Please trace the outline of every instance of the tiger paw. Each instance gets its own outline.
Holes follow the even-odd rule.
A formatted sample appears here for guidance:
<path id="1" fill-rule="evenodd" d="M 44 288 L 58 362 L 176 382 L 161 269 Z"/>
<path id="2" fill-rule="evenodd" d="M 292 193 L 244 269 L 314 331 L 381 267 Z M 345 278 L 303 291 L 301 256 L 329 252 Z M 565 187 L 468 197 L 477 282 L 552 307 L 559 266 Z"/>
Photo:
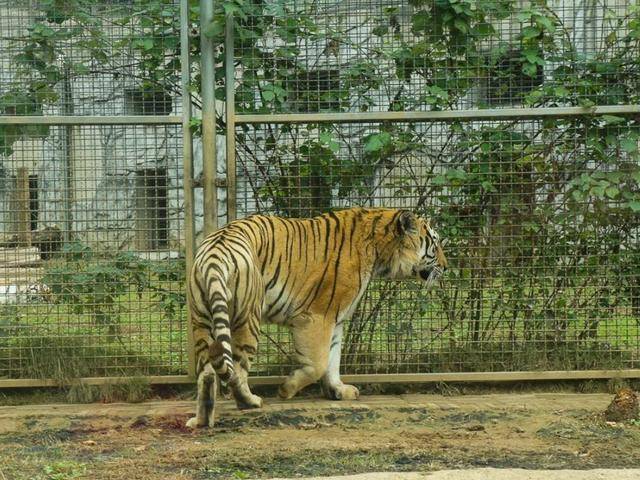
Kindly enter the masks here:
<path id="1" fill-rule="evenodd" d="M 292 398 L 297 392 L 293 389 L 286 383 L 285 383 L 280 386 L 278 390 L 278 394 L 281 399 L 286 400 Z"/>
<path id="2" fill-rule="evenodd" d="M 198 417 L 192 417 L 185 424 L 186 428 L 194 429 L 201 428 L 209 427 L 213 426 L 205 422 L 206 423 L 198 422 Z"/>
<path id="3" fill-rule="evenodd" d="M 236 399 L 236 404 L 239 410 L 262 408 L 263 403 L 262 398 L 256 395 L 251 394 L 249 397 Z"/>
<path id="4" fill-rule="evenodd" d="M 352 385 L 345 384 L 339 383 L 341 384 L 327 386 L 323 386 L 324 393 L 327 398 L 333 400 L 354 400 L 359 398 L 359 389 Z"/>

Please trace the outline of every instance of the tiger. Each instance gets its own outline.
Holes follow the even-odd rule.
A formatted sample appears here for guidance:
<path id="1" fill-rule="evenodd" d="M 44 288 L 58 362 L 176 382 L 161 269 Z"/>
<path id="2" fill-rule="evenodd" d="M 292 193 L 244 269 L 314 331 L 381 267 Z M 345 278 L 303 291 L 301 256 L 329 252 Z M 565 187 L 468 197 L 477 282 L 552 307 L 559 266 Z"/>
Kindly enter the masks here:
<path id="1" fill-rule="evenodd" d="M 187 294 L 195 352 L 197 384 L 196 415 L 187 421 L 187 427 L 213 427 L 217 388 L 216 375 L 231 392 L 239 409 L 261 408 L 263 399 L 251 392 L 248 383 L 248 372 L 257 351 L 260 323 L 266 321 L 291 328 L 296 361 L 300 364 L 279 387 L 278 395 L 287 400 L 307 386 L 320 380 L 324 396 L 334 400 L 359 398 L 358 387 L 342 383 L 339 372 L 344 323 L 352 314 L 370 282 L 374 278 L 400 279 L 416 277 L 431 287 L 447 269 L 447 261 L 438 235 L 428 220 L 408 210 L 384 208 L 352 208 L 329 212 L 313 218 L 299 219 L 257 215 L 234 221 L 206 237 L 197 249 L 187 283 Z"/>

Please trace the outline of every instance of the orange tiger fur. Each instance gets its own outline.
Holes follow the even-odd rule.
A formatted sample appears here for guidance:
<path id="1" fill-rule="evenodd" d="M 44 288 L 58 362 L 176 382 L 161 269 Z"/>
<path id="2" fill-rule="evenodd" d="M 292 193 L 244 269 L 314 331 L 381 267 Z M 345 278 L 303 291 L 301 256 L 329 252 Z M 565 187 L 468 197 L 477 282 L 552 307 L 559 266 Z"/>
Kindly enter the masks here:
<path id="1" fill-rule="evenodd" d="M 190 427 L 212 425 L 216 392 L 215 375 L 229 385 L 240 409 L 261 407 L 262 400 L 250 391 L 247 380 L 250 363 L 256 353 L 260 321 L 286 325 L 292 329 L 296 357 L 301 366 L 288 377 L 279 390 L 280 397 L 290 398 L 307 385 L 321 379 L 324 393 L 332 399 L 357 399 L 358 388 L 340 382 L 339 371 L 343 322 L 350 317 L 372 277 L 398 278 L 417 277 L 431 284 L 446 270 L 447 263 L 436 233 L 425 220 L 406 210 L 353 208 L 329 213 L 310 219 L 294 219 L 257 215 L 231 223 L 207 237 L 197 251 L 188 284 L 188 301 L 190 305 L 197 361 L 198 395 L 196 416 L 187 423 Z"/>

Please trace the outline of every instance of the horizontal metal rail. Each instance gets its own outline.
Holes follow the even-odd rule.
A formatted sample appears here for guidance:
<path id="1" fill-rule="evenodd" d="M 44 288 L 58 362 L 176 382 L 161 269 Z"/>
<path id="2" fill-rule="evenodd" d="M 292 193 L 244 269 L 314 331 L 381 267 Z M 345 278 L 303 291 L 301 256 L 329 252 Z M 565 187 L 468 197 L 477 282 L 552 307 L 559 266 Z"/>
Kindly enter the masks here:
<path id="1" fill-rule="evenodd" d="M 388 121 L 399 122 L 430 122 L 437 121 L 529 119 L 594 115 L 619 115 L 640 114 L 640 105 L 614 105 L 610 106 L 578 107 L 522 108 L 486 109 L 476 110 L 421 111 L 395 112 L 382 111 L 376 112 L 343 113 L 339 112 L 331 113 L 275 114 L 236 114 L 235 118 L 236 124 L 265 124 L 288 123 L 360 123 Z"/>
<path id="2" fill-rule="evenodd" d="M 58 387 L 62 386 L 60 382 L 53 379 L 0 379 L 0 389 L 5 388 L 19 388 L 42 387 Z M 149 376 L 135 377 L 147 380 L 149 383 L 158 385 L 167 384 L 182 384 L 195 382 L 195 380 L 186 375 L 168 375 L 166 376 Z M 80 378 L 70 381 L 87 385 L 101 385 L 119 383 L 125 382 L 133 377 L 129 376 L 124 376 L 120 377 L 88 377 Z"/>
<path id="3" fill-rule="evenodd" d="M 573 371 L 530 371 L 496 372 L 427 373 L 419 374 L 366 374 L 344 375 L 340 378 L 345 382 L 359 384 L 372 383 L 423 383 L 446 382 L 498 382 L 568 380 L 608 379 L 619 378 L 640 378 L 640 369 L 626 369 L 624 370 L 595 370 Z M 0 388 L 47 387 L 58 387 L 61 383 L 50 379 L 0 379 Z M 196 380 L 184 374 L 175 376 L 152 376 L 140 377 L 155 385 L 168 384 L 192 384 Z M 126 381 L 129 377 L 90 377 L 77 379 L 78 384 L 97 385 L 111 384 Z M 255 376 L 249 378 L 249 383 L 253 385 L 274 385 L 282 383 L 287 377 L 283 376 Z"/>
<path id="4" fill-rule="evenodd" d="M 72 116 L 0 116 L 0 125 L 129 125 L 133 124 L 146 125 L 181 125 L 183 120 L 182 116 L 164 116 L 148 115 L 126 116 L 80 116 L 76 115 Z"/>
<path id="5" fill-rule="evenodd" d="M 477 120 L 528 119 L 556 117 L 566 117 L 592 115 L 621 115 L 640 114 L 640 105 L 611 105 L 613 106 L 581 107 L 528 108 L 515 108 L 493 109 L 408 112 L 369 112 L 347 113 L 342 112 L 290 114 L 235 114 L 236 123 L 252 124 L 281 123 L 320 123 L 324 122 L 341 123 L 367 123 L 385 121 L 408 122 L 449 121 L 458 120 Z M 0 125 L 128 125 L 133 124 L 150 125 L 182 124 L 182 116 L 160 116 L 148 115 L 126 116 L 6 116 L 0 116 Z"/>

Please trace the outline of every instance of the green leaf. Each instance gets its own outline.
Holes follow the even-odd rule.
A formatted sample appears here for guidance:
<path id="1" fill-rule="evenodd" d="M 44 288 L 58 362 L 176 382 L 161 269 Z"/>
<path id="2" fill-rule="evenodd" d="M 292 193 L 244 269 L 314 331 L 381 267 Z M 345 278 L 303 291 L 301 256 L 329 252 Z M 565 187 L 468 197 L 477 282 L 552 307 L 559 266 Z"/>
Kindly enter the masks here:
<path id="1" fill-rule="evenodd" d="M 553 33 L 555 30 L 555 26 L 553 22 L 550 18 L 543 16 L 539 15 L 535 15 L 535 23 L 542 27 L 550 33 Z"/>
<path id="2" fill-rule="evenodd" d="M 481 23 L 476 25 L 473 29 L 474 34 L 483 37 L 487 36 L 494 35 L 496 32 L 495 28 L 489 23 Z"/>
<path id="3" fill-rule="evenodd" d="M 469 26 L 468 23 L 460 18 L 455 18 L 454 21 L 454 27 L 459 31 L 466 34 L 469 30 Z"/>
<path id="4" fill-rule="evenodd" d="M 624 138 L 620 140 L 620 146 L 624 152 L 631 153 L 638 151 L 638 145 L 637 140 L 630 138 Z"/>
<path id="5" fill-rule="evenodd" d="M 539 36 L 541 32 L 541 30 L 536 27 L 530 26 L 526 26 L 528 27 L 524 27 L 521 33 L 523 39 L 528 39 L 535 38 Z"/>
<path id="6" fill-rule="evenodd" d="M 605 192 L 608 197 L 612 199 L 616 198 L 620 192 L 618 188 L 613 186 L 606 188 Z"/>
<path id="7" fill-rule="evenodd" d="M 492 151 L 492 144 L 488 142 L 484 142 L 480 144 L 480 148 L 481 152 L 486 153 L 488 153 Z"/>
<path id="8" fill-rule="evenodd" d="M 412 15 L 412 31 L 415 33 L 421 33 L 427 31 L 432 23 L 433 23 L 432 16 L 428 11 L 421 10 Z"/>
<path id="9" fill-rule="evenodd" d="M 203 34 L 210 38 L 223 36 L 224 32 L 224 25 L 222 22 L 214 20 L 214 21 L 210 23 L 207 27 L 203 29 Z"/>
<path id="10" fill-rule="evenodd" d="M 448 178 L 455 180 L 462 180 L 466 179 L 467 175 L 465 171 L 457 168 L 456 169 L 452 169 L 447 171 L 446 174 Z"/>
<path id="11" fill-rule="evenodd" d="M 528 62 L 533 64 L 544 65 L 544 59 L 542 59 L 539 55 L 539 50 L 530 48 L 525 50 L 522 53 L 524 57 Z"/>
<path id="12" fill-rule="evenodd" d="M 431 181 L 431 183 L 434 185 L 445 185 L 447 182 L 446 177 L 443 175 L 436 175 Z"/>
<path id="13" fill-rule="evenodd" d="M 79 74 L 80 75 L 84 75 L 89 73 L 89 67 L 84 64 L 80 63 L 74 63 L 72 67 L 75 73 Z"/>
<path id="14" fill-rule="evenodd" d="M 627 206 L 633 210 L 635 212 L 640 212 L 640 201 L 635 200 L 627 203 Z"/>
<path id="15" fill-rule="evenodd" d="M 370 136 L 366 137 L 365 144 L 365 152 L 370 153 L 379 151 L 391 141 L 391 135 L 387 132 L 379 132 L 381 133 L 369 135 Z"/>
<path id="16" fill-rule="evenodd" d="M 372 31 L 372 34 L 378 36 L 383 36 L 389 32 L 389 28 L 388 25 L 379 25 L 375 27 L 374 27 Z"/>
<path id="17" fill-rule="evenodd" d="M 340 147 L 338 142 L 334 140 L 330 132 L 322 132 L 319 136 L 320 141 L 322 144 L 327 146 L 333 153 L 337 153 L 339 151 Z"/>
<path id="18" fill-rule="evenodd" d="M 605 186 L 600 185 L 592 188 L 591 191 L 592 194 L 599 198 L 603 198 L 605 193 Z"/>
<path id="19" fill-rule="evenodd" d="M 605 124 L 610 125 L 618 124 L 627 122 L 625 121 L 627 120 L 623 117 L 616 116 L 612 115 L 603 115 L 600 117 Z"/>
<path id="20" fill-rule="evenodd" d="M 537 74 L 538 68 L 536 64 L 530 63 L 524 63 L 522 67 L 522 70 L 524 74 L 530 77 L 535 77 Z"/>
<path id="21" fill-rule="evenodd" d="M 275 92 L 272 90 L 265 90 L 262 92 L 262 96 L 264 100 L 268 101 L 272 101 L 275 97 Z"/>

